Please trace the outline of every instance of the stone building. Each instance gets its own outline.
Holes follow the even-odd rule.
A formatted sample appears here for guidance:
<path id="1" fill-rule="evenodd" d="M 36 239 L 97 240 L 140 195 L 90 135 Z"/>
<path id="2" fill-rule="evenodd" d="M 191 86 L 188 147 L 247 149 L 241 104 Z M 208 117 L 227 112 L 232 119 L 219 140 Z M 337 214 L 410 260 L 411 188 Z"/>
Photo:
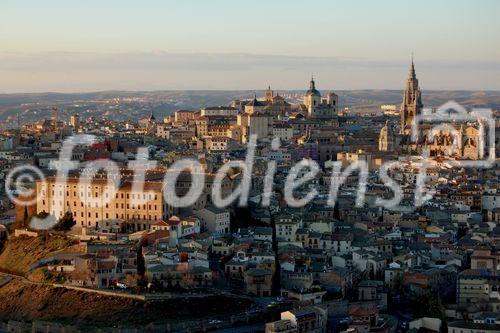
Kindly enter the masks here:
<path id="1" fill-rule="evenodd" d="M 145 183 L 144 193 L 133 193 L 131 183 L 122 183 L 118 189 L 114 190 L 105 179 L 95 179 L 90 182 L 79 182 L 79 178 L 69 177 L 65 184 L 59 181 L 54 177 L 50 177 L 44 182 L 38 180 L 36 184 L 37 196 L 37 213 L 46 212 L 59 219 L 66 212 L 71 212 L 76 222 L 76 227 L 99 227 L 111 230 L 121 226 L 123 222 L 127 222 L 133 230 L 148 230 L 150 224 L 168 217 L 169 214 L 162 193 L 162 182 L 156 182 L 150 181 Z"/>
<path id="2" fill-rule="evenodd" d="M 379 137 L 378 146 L 380 151 L 393 151 L 395 148 L 395 137 L 391 127 L 387 121 L 385 125 L 382 129 L 381 129 Z"/>

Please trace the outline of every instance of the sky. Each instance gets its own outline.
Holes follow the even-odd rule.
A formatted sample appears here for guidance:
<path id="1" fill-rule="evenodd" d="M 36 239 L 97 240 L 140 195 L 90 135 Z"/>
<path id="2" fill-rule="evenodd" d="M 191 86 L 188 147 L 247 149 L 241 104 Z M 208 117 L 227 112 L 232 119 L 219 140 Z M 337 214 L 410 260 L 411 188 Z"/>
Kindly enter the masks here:
<path id="1" fill-rule="evenodd" d="M 65 1 L 61 0 L 1 0 L 0 5 L 0 93 L 25 92 L 72 92 L 110 90 L 262 89 L 270 85 L 276 89 L 305 89 L 313 73 L 319 89 L 403 89 L 413 52 L 418 76 L 423 89 L 463 90 L 500 90 L 500 0 L 423 0 L 417 1 L 395 0 L 306 1 L 286 0 L 181 0 L 146 1 L 110 0 Z"/>

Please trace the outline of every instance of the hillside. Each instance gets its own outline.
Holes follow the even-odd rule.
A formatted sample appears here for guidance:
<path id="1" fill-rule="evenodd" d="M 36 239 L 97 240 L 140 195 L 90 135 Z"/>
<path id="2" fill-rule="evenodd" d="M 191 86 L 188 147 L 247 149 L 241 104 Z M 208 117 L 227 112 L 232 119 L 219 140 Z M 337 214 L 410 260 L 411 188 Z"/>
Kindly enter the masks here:
<path id="1" fill-rule="evenodd" d="M 6 243 L 3 250 L 0 255 L 0 270 L 1 270 L 25 274 L 31 265 L 48 256 L 65 251 L 72 251 L 76 250 L 74 247 L 75 243 L 72 239 L 57 235 L 51 235 L 47 237 L 29 237 L 25 236 L 15 237 L 11 237 Z"/>
<path id="2" fill-rule="evenodd" d="M 253 91 L 246 90 L 204 91 L 158 91 L 144 92 L 108 91 L 104 92 L 64 94 L 59 93 L 17 94 L 0 94 L 0 126 L 5 127 L 17 126 L 18 122 L 25 123 L 51 117 L 52 107 L 59 107 L 59 119 L 68 120 L 70 114 L 77 113 L 84 119 L 92 116 L 97 117 L 112 117 L 116 120 L 139 119 L 153 112 L 158 119 L 170 114 L 177 110 L 184 109 L 195 110 L 206 106 L 227 105 L 231 100 L 251 98 L 255 91 L 259 97 L 265 93 L 261 90 Z M 454 100 L 467 107 L 487 107 L 500 110 L 500 91 L 450 91 L 424 90 L 422 93 L 424 105 L 428 107 L 436 107 L 450 100 Z M 341 108 L 347 107 L 353 110 L 359 109 L 380 110 L 380 106 L 384 104 L 399 104 L 402 99 L 402 90 L 334 90 L 339 96 L 339 104 Z M 280 95 L 285 97 L 292 104 L 301 103 L 304 90 L 279 90 Z M 325 93 L 331 90 L 326 87 L 321 92 Z"/>
<path id="3" fill-rule="evenodd" d="M 0 302 L 0 320 L 18 320 L 27 321 L 40 320 L 92 326 L 139 325 L 146 325 L 152 322 L 159 323 L 174 322 L 207 318 L 211 316 L 222 316 L 243 311 L 251 306 L 251 300 L 233 298 L 220 295 L 194 298 L 182 297 L 161 301 L 140 301 L 117 297 L 106 296 L 78 291 L 39 285 L 28 285 L 18 280 L 14 280 L 0 288 L 0 299 L 4 300 L 8 298 L 9 302 Z"/>

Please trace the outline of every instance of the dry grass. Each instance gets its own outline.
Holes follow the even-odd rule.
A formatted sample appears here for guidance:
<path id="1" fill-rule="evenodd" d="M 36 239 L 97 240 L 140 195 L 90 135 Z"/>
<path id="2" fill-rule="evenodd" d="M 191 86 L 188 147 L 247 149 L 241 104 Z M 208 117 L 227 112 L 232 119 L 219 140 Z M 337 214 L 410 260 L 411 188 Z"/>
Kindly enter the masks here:
<path id="1" fill-rule="evenodd" d="M 74 242 L 72 239 L 57 235 L 50 235 L 46 237 L 36 237 L 38 238 L 24 236 L 18 237 L 12 237 L 5 245 L 4 249 L 0 255 L 0 268 L 9 271 L 25 274 L 31 265 L 48 256 L 70 250 Z"/>

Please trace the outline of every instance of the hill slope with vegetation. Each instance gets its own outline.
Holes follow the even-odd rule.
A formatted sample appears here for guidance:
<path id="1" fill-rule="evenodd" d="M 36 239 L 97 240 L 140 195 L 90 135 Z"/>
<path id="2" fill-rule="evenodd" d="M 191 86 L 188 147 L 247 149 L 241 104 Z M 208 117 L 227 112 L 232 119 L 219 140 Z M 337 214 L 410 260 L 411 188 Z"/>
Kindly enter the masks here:
<path id="1" fill-rule="evenodd" d="M 26 236 L 12 237 L 6 242 L 0 255 L 0 270 L 21 274 L 27 273 L 31 265 L 35 264 L 42 259 L 55 254 L 69 251 L 73 252 L 77 252 L 77 246 L 74 240 L 68 237 L 57 235 L 42 235 L 38 237 L 30 237 Z"/>

